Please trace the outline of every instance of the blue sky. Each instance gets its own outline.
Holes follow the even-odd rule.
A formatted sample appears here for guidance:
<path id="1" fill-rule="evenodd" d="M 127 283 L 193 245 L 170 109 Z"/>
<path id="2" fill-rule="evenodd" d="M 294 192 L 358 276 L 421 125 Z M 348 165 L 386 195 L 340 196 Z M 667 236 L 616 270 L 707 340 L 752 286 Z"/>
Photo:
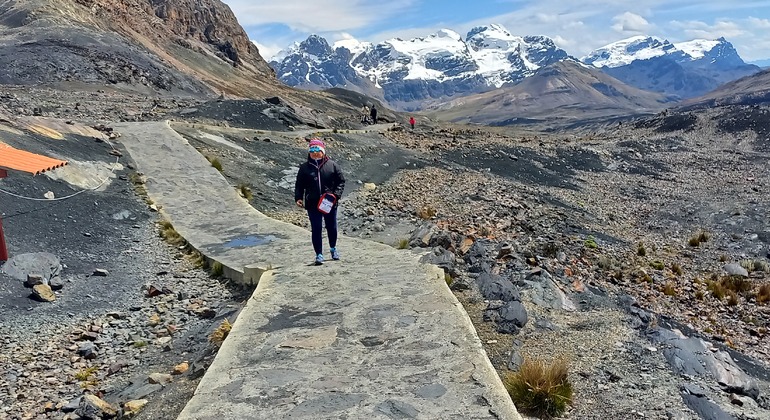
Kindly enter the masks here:
<path id="1" fill-rule="evenodd" d="M 734 45 L 743 59 L 748 62 L 770 60 L 770 0 L 711 1 L 697 0 L 584 0 L 572 2 L 563 0 L 348 0 L 281 0 L 277 1 L 253 0 L 225 0 L 249 35 L 258 45 L 263 56 L 267 58 L 296 41 L 304 40 L 311 34 L 321 35 L 331 42 L 352 37 L 361 41 L 380 42 L 394 37 L 409 38 L 428 35 L 442 28 L 449 28 L 463 35 L 474 26 L 495 23 L 502 24 L 514 35 L 544 35 L 551 38 L 571 55 L 579 57 L 607 44 L 636 35 L 653 35 L 678 43 L 698 38 L 713 39 L 724 37 Z"/>

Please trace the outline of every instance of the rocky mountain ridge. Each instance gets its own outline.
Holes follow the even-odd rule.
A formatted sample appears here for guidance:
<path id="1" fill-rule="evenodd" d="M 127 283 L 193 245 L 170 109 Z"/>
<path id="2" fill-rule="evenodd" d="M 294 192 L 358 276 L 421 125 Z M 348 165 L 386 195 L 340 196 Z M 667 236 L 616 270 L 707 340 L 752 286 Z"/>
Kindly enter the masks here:
<path id="1" fill-rule="evenodd" d="M 441 120 L 464 123 L 498 126 L 510 125 L 531 126 L 540 125 L 542 129 L 551 130 L 580 121 L 592 119 L 644 114 L 653 114 L 662 110 L 673 102 L 674 98 L 657 93 L 641 90 L 625 84 L 600 71 L 570 60 L 565 60 L 545 67 L 516 85 L 507 86 L 484 93 L 459 98 L 427 110 L 427 114 Z"/>
<path id="2" fill-rule="evenodd" d="M 272 70 L 262 58 L 229 8 L 219 0 L 56 0 L 47 2 L 6 0 L 0 12 L 0 61 L 7 70 L 0 80 L 4 84 L 48 84 L 77 83 L 117 85 L 140 91 L 209 96 L 226 92 L 232 94 L 279 89 Z"/>
<path id="3" fill-rule="evenodd" d="M 627 84 L 645 90 L 678 96 L 683 99 L 692 98 L 703 95 L 723 84 L 758 72 L 760 67 L 745 63 L 730 42 L 723 37 L 715 40 L 696 40 L 680 43 L 672 43 L 667 40 L 654 37 L 639 36 L 616 42 L 597 50 L 582 58 L 582 62 L 599 67 L 608 74 Z"/>
<path id="4" fill-rule="evenodd" d="M 411 109 L 418 107 L 424 101 L 485 91 L 507 84 L 515 83 L 533 74 L 536 69 L 569 57 L 565 51 L 557 47 L 550 38 L 542 36 L 516 37 L 499 24 L 473 28 L 464 38 L 454 31 L 445 29 L 425 37 L 406 40 L 395 38 L 376 45 L 366 43 L 357 45 L 355 53 L 351 51 L 350 43 L 332 47 L 323 37 L 313 36 L 278 55 L 279 61 L 270 61 L 280 80 L 291 86 L 320 89 L 339 86 L 380 97 L 396 108 Z M 381 89 L 381 93 L 373 91 L 372 87 Z"/>
<path id="5" fill-rule="evenodd" d="M 444 29 L 428 36 L 406 40 L 396 38 L 377 44 L 347 40 L 330 45 L 324 38 L 315 35 L 281 52 L 269 62 L 276 70 L 279 79 L 288 85 L 309 89 L 322 89 L 338 86 L 365 93 L 384 100 L 393 108 L 407 110 L 419 109 L 448 99 L 480 93 L 500 87 L 514 85 L 533 75 L 536 70 L 562 60 L 576 59 L 555 45 L 550 38 L 542 36 L 514 36 L 501 25 L 494 24 L 472 28 L 464 38 L 452 30 Z M 674 44 L 655 37 L 634 37 L 605 46 L 582 58 L 582 62 L 598 68 L 632 87 L 687 99 L 703 94 L 726 82 L 757 72 L 759 67 L 745 63 L 726 39 L 692 41 Z"/>

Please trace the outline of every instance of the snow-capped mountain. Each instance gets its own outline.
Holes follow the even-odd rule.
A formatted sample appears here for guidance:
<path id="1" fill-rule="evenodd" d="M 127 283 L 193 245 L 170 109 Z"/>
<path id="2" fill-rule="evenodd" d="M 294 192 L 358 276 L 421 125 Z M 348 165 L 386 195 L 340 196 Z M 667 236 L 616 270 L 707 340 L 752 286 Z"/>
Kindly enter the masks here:
<path id="1" fill-rule="evenodd" d="M 429 103 L 515 85 L 544 67 L 563 60 L 577 60 L 555 45 L 552 39 L 542 36 L 515 36 L 501 25 L 493 24 L 473 28 L 463 37 L 454 31 L 445 28 L 431 35 L 406 40 L 398 38 L 375 44 L 349 39 L 338 41 L 331 47 L 324 38 L 315 35 L 282 51 L 270 62 L 280 80 L 288 85 L 309 89 L 340 87 L 360 92 L 385 101 L 394 109 L 410 110 L 422 108 Z M 729 81 L 758 72 L 761 68 L 743 62 L 731 44 L 723 38 L 673 43 L 657 37 L 637 36 L 613 43 L 592 52 L 580 60 L 636 88 L 662 93 L 670 97 L 690 98 L 706 93 Z"/>
<path id="2" fill-rule="evenodd" d="M 383 98 L 396 108 L 407 109 L 418 108 L 423 101 L 486 91 L 508 84 L 514 84 L 531 75 L 539 68 L 567 58 L 569 54 L 557 47 L 550 38 L 538 36 L 515 37 L 501 25 L 490 25 L 473 28 L 465 37 L 449 29 L 444 29 L 428 36 L 406 40 L 395 38 L 378 44 L 362 43 L 350 39 L 335 43 L 333 48 L 322 38 L 314 36 L 279 53 L 271 62 L 280 80 L 289 85 L 308 88 L 323 88 L 341 86 Z"/>
<path id="3" fill-rule="evenodd" d="M 311 35 L 306 40 L 278 53 L 271 62 L 271 66 L 276 70 L 277 77 L 285 84 L 308 89 L 322 89 L 339 86 L 346 87 L 363 83 L 362 79 L 349 65 L 351 54 L 350 50 L 345 47 L 332 48 L 324 38 L 316 35 Z"/>
<path id="4" fill-rule="evenodd" d="M 690 98 L 704 94 L 727 82 L 758 72 L 761 68 L 745 63 L 731 44 L 723 38 L 712 40 L 699 39 L 678 43 L 672 43 L 667 40 L 655 37 L 638 36 L 619 41 L 600 48 L 581 58 L 582 62 L 598 67 L 610 75 L 628 84 L 638 88 L 668 94 L 675 94 L 683 98 Z"/>
<path id="5" fill-rule="evenodd" d="M 677 55 L 685 59 L 684 52 L 678 49 L 672 44 L 669 41 L 655 37 L 636 36 L 630 38 L 615 42 L 593 51 L 586 56 L 581 58 L 582 62 L 601 68 L 604 67 L 613 68 L 628 65 L 637 60 L 646 60 L 657 57 L 668 55 Z"/>

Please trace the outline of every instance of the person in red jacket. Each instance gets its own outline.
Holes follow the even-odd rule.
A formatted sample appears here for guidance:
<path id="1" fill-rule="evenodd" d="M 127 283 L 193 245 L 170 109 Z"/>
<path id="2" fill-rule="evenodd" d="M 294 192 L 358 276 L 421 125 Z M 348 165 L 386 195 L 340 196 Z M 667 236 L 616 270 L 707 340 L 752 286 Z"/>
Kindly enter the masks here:
<path id="1" fill-rule="evenodd" d="M 415 120 L 413 116 L 411 118 L 410 116 L 409 123 L 410 124 L 412 131 L 414 128 L 415 124 Z"/>
<path id="2" fill-rule="evenodd" d="M 325 222 L 332 260 L 339 260 L 340 256 L 336 247 L 338 234 L 337 229 L 337 215 L 338 201 L 343 193 L 345 185 L 345 178 L 338 164 L 327 156 L 325 143 L 316 137 L 309 141 L 308 156 L 306 162 L 301 164 L 297 174 L 294 193 L 296 206 L 306 208 L 310 222 L 312 243 L 316 256 L 314 263 L 319 266 L 324 263 L 323 250 L 322 229 Z"/>

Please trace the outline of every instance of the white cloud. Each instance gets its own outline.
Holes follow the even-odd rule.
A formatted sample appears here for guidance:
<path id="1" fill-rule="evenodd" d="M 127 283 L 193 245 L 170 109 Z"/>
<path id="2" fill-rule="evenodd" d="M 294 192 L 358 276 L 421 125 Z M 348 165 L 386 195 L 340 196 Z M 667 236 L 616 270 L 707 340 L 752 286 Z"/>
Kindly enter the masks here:
<path id="1" fill-rule="evenodd" d="M 701 21 L 672 21 L 671 25 L 680 29 L 688 38 L 695 39 L 715 39 L 720 37 L 724 37 L 728 39 L 741 37 L 747 34 L 742 25 L 733 21 L 718 21 L 711 25 Z"/>
<path id="2" fill-rule="evenodd" d="M 406 10 L 415 0 L 392 0 L 381 2 L 362 0 L 347 1 L 343 0 L 290 0 L 268 1 L 238 0 L 227 0 L 227 4 L 234 12 L 242 26 L 253 26 L 271 24 L 283 24 L 297 31 L 309 33 L 344 31 L 362 27 L 398 14 Z"/>
<path id="3" fill-rule="evenodd" d="M 770 57 L 770 40 L 765 34 L 770 25 L 768 19 L 749 18 L 734 20 L 720 20 L 711 25 L 701 21 L 672 21 L 671 26 L 676 28 L 682 32 L 685 39 L 693 39 L 697 38 L 712 39 L 723 37 L 732 43 L 744 61 L 753 61 L 766 59 Z"/>
<path id="4" fill-rule="evenodd" d="M 430 15 L 402 18 L 413 10 L 418 2 L 428 4 L 428 0 L 390 0 L 382 2 L 367 0 L 282 0 L 275 2 L 244 0 L 226 0 L 243 26 L 251 27 L 250 36 L 268 45 L 266 51 L 273 45 L 288 46 L 291 42 L 303 39 L 312 32 L 326 37 L 331 43 L 352 34 L 357 40 L 377 43 L 391 38 L 400 37 L 406 39 L 426 36 L 446 27 L 464 35 L 473 26 L 495 23 L 502 24 L 515 35 L 546 35 L 570 54 L 579 57 L 595 49 L 631 35 L 639 34 L 662 37 L 674 42 L 688 41 L 697 38 L 713 39 L 723 36 L 735 46 L 746 61 L 770 58 L 770 38 L 765 35 L 770 27 L 770 20 L 751 16 L 769 16 L 770 0 L 743 0 L 739 3 L 708 0 L 679 0 L 675 2 L 659 0 L 585 0 L 577 3 L 560 0 L 507 0 L 510 12 L 473 19 L 461 23 L 432 21 Z M 293 31 L 271 31 L 270 24 L 284 25 Z M 450 9 L 455 6 L 450 2 L 436 3 L 437 7 Z M 373 34 L 372 28 L 389 28 Z M 480 1 L 478 10 L 484 10 L 484 1 Z M 414 25 L 405 27 L 407 20 Z M 276 39 L 279 33 L 285 39 Z"/>
<path id="5" fill-rule="evenodd" d="M 759 29 L 770 29 L 770 20 L 768 19 L 763 19 L 751 17 L 750 16 L 747 20 L 750 25 L 754 28 Z"/>
<path id="6" fill-rule="evenodd" d="M 268 61 L 278 52 L 285 47 L 280 46 L 276 45 L 264 45 L 256 41 L 252 40 L 251 42 L 256 45 L 259 51 L 261 57 Z"/>
<path id="7" fill-rule="evenodd" d="M 624 13 L 613 17 L 614 25 L 612 25 L 612 29 L 622 34 L 647 34 L 655 28 L 643 17 L 637 14 L 629 12 Z"/>

